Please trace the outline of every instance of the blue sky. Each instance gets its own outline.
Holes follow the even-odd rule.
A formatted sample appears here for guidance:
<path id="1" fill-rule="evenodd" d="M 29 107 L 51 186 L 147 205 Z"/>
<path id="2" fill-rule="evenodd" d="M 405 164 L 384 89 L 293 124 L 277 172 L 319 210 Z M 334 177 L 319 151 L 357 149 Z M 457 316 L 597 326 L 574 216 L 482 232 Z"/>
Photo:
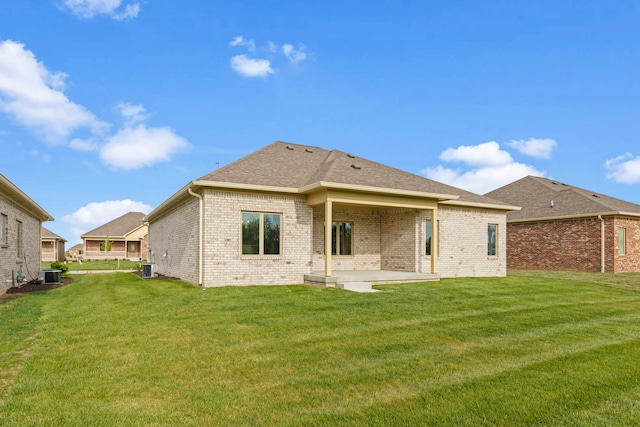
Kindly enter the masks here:
<path id="1" fill-rule="evenodd" d="M 67 247 L 80 242 L 79 235 L 129 211 L 149 212 L 187 183 L 277 140 L 341 150 L 481 194 L 529 174 L 543 176 L 640 204 L 640 1 L 467 1 L 359 0 L 298 1 L 34 0 L 4 0 L 0 22 L 0 171 L 56 219 L 43 225 L 68 240 Z"/>

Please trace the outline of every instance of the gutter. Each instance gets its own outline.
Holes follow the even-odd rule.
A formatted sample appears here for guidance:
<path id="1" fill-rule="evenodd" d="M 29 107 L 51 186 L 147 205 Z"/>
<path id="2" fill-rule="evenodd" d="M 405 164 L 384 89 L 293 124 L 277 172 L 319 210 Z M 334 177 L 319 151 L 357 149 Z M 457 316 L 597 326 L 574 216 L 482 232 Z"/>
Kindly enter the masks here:
<path id="1" fill-rule="evenodd" d="M 186 187 L 189 194 L 199 199 L 199 233 L 198 266 L 198 286 L 203 286 L 203 226 L 204 212 L 203 199 L 202 195 L 196 193 L 192 191 L 191 187 Z"/>

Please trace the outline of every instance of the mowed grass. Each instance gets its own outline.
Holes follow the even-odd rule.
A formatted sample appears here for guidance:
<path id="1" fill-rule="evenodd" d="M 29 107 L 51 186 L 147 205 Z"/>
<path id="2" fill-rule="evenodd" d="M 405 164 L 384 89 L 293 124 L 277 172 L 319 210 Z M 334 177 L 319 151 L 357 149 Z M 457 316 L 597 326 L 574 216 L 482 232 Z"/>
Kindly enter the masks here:
<path id="1" fill-rule="evenodd" d="M 384 292 L 365 294 L 305 286 L 231 287 L 204 290 L 179 281 L 143 280 L 130 273 L 78 275 L 74 283 L 54 290 L 0 301 L 0 426 L 216 425 L 393 426 L 421 425 L 442 426 L 599 426 L 640 425 L 640 294 L 632 285 L 622 289 L 575 279 L 511 275 L 505 278 L 447 279 L 440 282 L 379 286 Z"/>

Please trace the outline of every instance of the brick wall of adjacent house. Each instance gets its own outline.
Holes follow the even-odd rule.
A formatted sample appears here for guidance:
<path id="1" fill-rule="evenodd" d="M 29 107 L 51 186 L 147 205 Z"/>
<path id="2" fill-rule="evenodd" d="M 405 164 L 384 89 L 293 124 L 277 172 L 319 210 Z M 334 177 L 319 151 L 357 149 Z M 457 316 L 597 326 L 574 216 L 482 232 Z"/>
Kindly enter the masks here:
<path id="1" fill-rule="evenodd" d="M 558 221 L 550 221 L 535 223 L 513 223 L 508 225 L 508 235 L 507 239 L 508 251 L 507 263 L 508 268 L 519 269 L 537 269 L 574 270 L 599 272 L 601 267 L 601 221 L 596 218 L 581 219 Z M 613 266 L 613 257 L 605 265 L 606 270 L 610 271 Z M 606 252 L 611 253 L 613 241 L 608 241 Z"/>
<path id="2" fill-rule="evenodd" d="M 640 272 L 640 218 L 626 217 L 616 217 L 607 222 L 606 230 L 610 238 L 610 245 L 611 249 L 607 251 L 607 271 L 612 271 L 616 273 L 627 272 Z M 621 228 L 625 229 L 625 249 L 624 254 L 620 254 L 619 249 L 619 231 Z"/>
<path id="3" fill-rule="evenodd" d="M 4 294 L 12 285 L 12 272 L 14 277 L 20 272 L 26 276 L 26 281 L 37 279 L 40 268 L 41 233 L 41 223 L 39 219 L 33 216 L 5 198 L 0 195 L 0 213 L 7 215 L 8 223 L 8 237 L 6 245 L 0 245 L 0 294 Z M 18 228 L 17 221 L 22 222 L 22 233 L 23 253 L 18 256 L 17 249 L 17 233 Z"/>
<path id="4" fill-rule="evenodd" d="M 507 239 L 506 216 L 504 212 L 480 209 L 444 207 L 440 207 L 436 216 L 439 223 L 439 254 L 437 262 L 438 273 L 443 277 L 463 277 L 506 276 L 506 257 Z M 487 256 L 488 234 L 487 229 L 489 224 L 497 224 L 497 256 Z M 429 272 L 430 257 L 424 255 L 422 261 L 422 272 Z M 421 231 L 422 235 L 420 242 L 425 242 L 426 227 L 422 227 Z"/>
<path id="5" fill-rule="evenodd" d="M 111 245 L 108 251 L 101 250 L 101 245 L 104 245 L 105 240 L 92 240 L 86 239 L 85 244 L 86 252 L 84 257 L 88 260 L 106 260 L 125 259 L 127 256 L 125 241 L 111 240 Z"/>
<path id="6" fill-rule="evenodd" d="M 246 193 L 234 193 L 215 191 L 207 191 L 204 196 L 205 204 L 205 234 L 204 281 L 206 286 L 282 284 L 296 284 L 303 283 L 303 276 L 311 271 L 312 234 L 313 224 L 313 209 L 307 205 L 305 196 L 294 196 Z M 243 212 L 274 213 L 281 214 L 281 255 L 242 255 L 242 237 L 241 220 Z"/>
<path id="7" fill-rule="evenodd" d="M 193 196 L 178 207 L 162 217 L 149 224 L 148 245 L 149 256 L 148 262 L 156 264 L 160 274 L 179 278 L 190 283 L 199 284 L 198 266 L 199 246 L 199 200 Z"/>

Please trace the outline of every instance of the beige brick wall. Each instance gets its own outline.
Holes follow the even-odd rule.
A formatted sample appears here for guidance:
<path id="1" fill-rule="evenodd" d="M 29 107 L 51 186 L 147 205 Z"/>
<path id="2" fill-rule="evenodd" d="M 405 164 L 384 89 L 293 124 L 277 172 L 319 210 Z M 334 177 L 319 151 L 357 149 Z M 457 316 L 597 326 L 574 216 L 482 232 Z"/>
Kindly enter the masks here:
<path id="1" fill-rule="evenodd" d="M 4 294 L 12 285 L 12 271 L 16 275 L 20 271 L 25 275 L 27 281 L 37 279 L 40 268 L 40 257 L 41 241 L 40 239 L 41 223 L 38 219 L 11 202 L 0 195 L 0 213 L 7 215 L 8 219 L 8 240 L 7 245 L 0 246 L 0 294 Z M 17 250 L 17 221 L 22 221 L 23 239 L 23 253 L 18 257 Z"/>
<path id="2" fill-rule="evenodd" d="M 436 215 L 439 222 L 439 241 L 438 273 L 443 277 L 475 277 L 494 276 L 501 277 L 506 275 L 506 216 L 504 212 L 488 210 L 446 207 L 441 207 Z M 498 224 L 498 237 L 497 256 L 487 256 L 487 230 L 488 224 Z M 425 255 L 422 264 L 423 272 L 429 272 L 430 257 Z M 421 233 L 423 236 L 420 241 L 425 242 L 426 227 L 422 227 Z"/>
<path id="3" fill-rule="evenodd" d="M 205 247 L 204 276 L 205 286 L 282 284 L 296 284 L 303 283 L 303 276 L 311 271 L 311 250 L 313 219 L 312 208 L 307 205 L 305 196 L 289 196 L 243 193 L 233 193 L 214 191 L 207 191 L 205 195 Z M 281 255 L 241 255 L 241 218 L 242 212 L 281 213 Z"/>
<path id="4" fill-rule="evenodd" d="M 198 284 L 198 252 L 199 202 L 196 197 L 192 197 L 176 209 L 149 225 L 149 238 L 148 242 L 149 257 L 148 261 L 157 264 L 159 273 L 167 276 L 176 277 L 191 283 Z"/>

